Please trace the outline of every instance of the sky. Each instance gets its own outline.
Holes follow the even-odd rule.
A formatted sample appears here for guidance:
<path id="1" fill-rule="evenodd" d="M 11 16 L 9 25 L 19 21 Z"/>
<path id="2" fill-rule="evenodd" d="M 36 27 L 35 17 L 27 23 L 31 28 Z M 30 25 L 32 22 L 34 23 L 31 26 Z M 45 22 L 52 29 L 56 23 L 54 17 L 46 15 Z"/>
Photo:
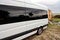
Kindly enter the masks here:
<path id="1" fill-rule="evenodd" d="M 60 0 L 30 0 L 33 2 L 34 4 L 34 2 L 39 4 L 43 4 L 47 6 L 48 6 L 49 9 L 52 10 L 53 13 L 60 13 Z"/>
<path id="2" fill-rule="evenodd" d="M 29 2 L 41 4 L 42 4 L 46 5 L 50 10 L 52 10 L 53 13 L 60 13 L 60 0 L 24 0 L 22 1 Z"/>
<path id="3" fill-rule="evenodd" d="M 48 6 L 49 9 L 52 10 L 53 13 L 60 13 L 60 0 L 49 0 L 51 1 L 47 0 L 43 0 L 41 1 L 36 3 L 40 3 L 45 5 Z"/>

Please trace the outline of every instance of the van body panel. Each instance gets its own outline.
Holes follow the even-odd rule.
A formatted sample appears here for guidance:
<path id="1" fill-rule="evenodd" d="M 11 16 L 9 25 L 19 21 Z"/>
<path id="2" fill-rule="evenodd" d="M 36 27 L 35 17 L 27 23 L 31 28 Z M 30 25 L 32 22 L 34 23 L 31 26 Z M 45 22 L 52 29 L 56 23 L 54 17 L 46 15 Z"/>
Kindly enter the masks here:
<path id="1" fill-rule="evenodd" d="M 6 1 L 2 0 L 0 1 L 0 5 L 3 5 L 14 6 L 20 7 L 21 5 L 21 7 L 32 8 L 45 10 L 48 10 L 48 8 L 43 5 L 44 6 L 40 5 L 31 3 L 28 3 L 23 1 L 11 0 L 4 0 Z M 25 6 L 24 7 L 24 5 L 25 5 Z"/>
<path id="2" fill-rule="evenodd" d="M 16 24 L 17 23 L 7 24 L 5 26 L 0 26 L 2 28 L 3 31 L 0 31 L 0 38 L 8 37 L 8 36 L 14 35 L 28 30 L 34 29 L 34 28 L 37 28 L 37 27 L 43 26 L 43 25 L 48 24 L 48 20 L 47 19 L 39 19 L 39 20 L 34 20 L 34 21 L 27 21 L 27 22 L 22 22 L 22 23 L 19 22 Z M 21 24 L 21 25 L 20 25 Z M 16 26 L 15 25 L 16 25 Z M 8 28 L 9 27 L 9 28 Z"/>

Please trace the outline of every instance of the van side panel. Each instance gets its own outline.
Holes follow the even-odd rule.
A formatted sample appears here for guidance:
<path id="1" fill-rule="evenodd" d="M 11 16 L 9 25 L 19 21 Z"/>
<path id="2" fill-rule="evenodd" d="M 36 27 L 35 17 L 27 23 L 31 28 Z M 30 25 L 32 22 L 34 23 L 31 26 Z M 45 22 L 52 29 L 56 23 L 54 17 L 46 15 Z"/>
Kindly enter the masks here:
<path id="1" fill-rule="evenodd" d="M 1 25 L 1 28 L 3 28 L 4 30 L 2 31 L 0 31 L 0 38 L 3 38 L 13 35 L 23 32 L 29 30 L 42 26 L 46 24 L 48 24 L 48 19 L 40 19 L 38 20 L 31 21 L 23 22 L 22 21 L 22 25 L 20 22 L 11 24 L 8 26 L 8 24 L 4 25 L 3 27 Z M 9 28 L 8 30 L 5 30 L 4 28 L 4 27 L 8 27 L 11 26 L 9 27 L 13 26 L 13 28 Z"/>

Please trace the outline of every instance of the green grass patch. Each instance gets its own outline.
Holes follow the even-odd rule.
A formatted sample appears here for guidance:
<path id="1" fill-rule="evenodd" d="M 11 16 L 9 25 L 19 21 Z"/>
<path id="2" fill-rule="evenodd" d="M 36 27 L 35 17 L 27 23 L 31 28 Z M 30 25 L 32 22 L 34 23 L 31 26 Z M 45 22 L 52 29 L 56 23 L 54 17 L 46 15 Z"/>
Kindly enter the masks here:
<path id="1" fill-rule="evenodd" d="M 60 22 L 60 18 L 53 18 L 52 20 L 56 22 Z"/>

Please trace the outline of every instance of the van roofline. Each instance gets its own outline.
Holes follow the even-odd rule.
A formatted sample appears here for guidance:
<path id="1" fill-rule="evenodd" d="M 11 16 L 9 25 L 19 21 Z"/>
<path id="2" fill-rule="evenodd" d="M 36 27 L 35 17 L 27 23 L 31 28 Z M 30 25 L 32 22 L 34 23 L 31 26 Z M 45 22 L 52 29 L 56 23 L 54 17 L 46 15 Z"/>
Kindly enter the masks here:
<path id="1" fill-rule="evenodd" d="M 3 1 L 0 1 L 0 5 L 4 5 L 13 6 L 23 7 L 32 8 L 45 10 L 48 10 L 48 7 L 44 5 L 41 4 L 31 3 L 20 1 L 12 1 L 6 2 L 9 0 L 5 1 L 1 0 Z M 25 5 L 25 6 L 24 7 L 24 5 Z"/>

